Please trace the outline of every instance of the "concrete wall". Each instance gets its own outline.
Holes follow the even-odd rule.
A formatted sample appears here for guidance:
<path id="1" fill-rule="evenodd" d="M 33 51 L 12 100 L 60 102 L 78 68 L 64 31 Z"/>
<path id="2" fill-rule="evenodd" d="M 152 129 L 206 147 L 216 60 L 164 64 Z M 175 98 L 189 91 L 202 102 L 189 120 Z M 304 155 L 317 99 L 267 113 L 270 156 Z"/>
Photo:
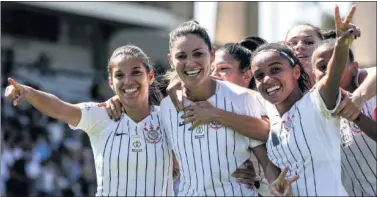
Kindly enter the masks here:
<path id="1" fill-rule="evenodd" d="M 258 35 L 258 2 L 218 2 L 218 9 L 216 27 L 215 40 L 214 38 L 216 44 L 224 44 L 228 42 L 236 42 L 249 35 Z"/>
<path id="2" fill-rule="evenodd" d="M 361 37 L 355 40 L 352 47 L 354 51 L 355 58 L 359 63 L 363 67 L 367 67 L 376 66 L 376 44 L 377 46 L 376 37 L 376 16 L 376 10 L 377 2 L 353 2 L 356 6 L 356 11 L 352 23 L 360 27 L 361 31 Z"/>

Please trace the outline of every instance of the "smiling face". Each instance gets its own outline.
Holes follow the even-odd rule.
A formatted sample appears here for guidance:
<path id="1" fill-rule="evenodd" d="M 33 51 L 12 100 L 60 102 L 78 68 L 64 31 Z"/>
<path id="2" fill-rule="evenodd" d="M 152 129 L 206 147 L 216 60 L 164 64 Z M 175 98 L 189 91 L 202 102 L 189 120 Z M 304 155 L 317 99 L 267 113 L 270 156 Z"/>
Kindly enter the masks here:
<path id="1" fill-rule="evenodd" d="M 313 54 L 313 63 L 315 76 L 317 82 L 321 79 L 326 75 L 327 71 L 328 64 L 332 56 L 334 47 L 329 45 L 325 45 L 316 49 Z M 352 77 L 355 73 L 356 74 L 358 68 L 357 64 L 352 63 L 348 60 L 346 69 L 345 70 L 340 84 L 340 88 L 348 90 L 351 85 L 352 81 L 353 83 Z"/>
<path id="2" fill-rule="evenodd" d="M 316 31 L 313 27 L 306 25 L 299 25 L 290 30 L 287 35 L 285 40 L 295 53 L 306 72 L 310 75 L 311 75 L 312 69 L 311 60 L 312 54 L 316 46 L 321 40 L 318 35 Z"/>
<path id="3" fill-rule="evenodd" d="M 119 55 L 111 60 L 111 75 L 109 78 L 109 84 L 112 89 L 119 97 L 125 107 L 136 107 L 142 105 L 148 105 L 149 85 L 153 83 L 154 77 L 153 72 L 148 72 L 146 68 L 143 64 L 143 61 L 139 59 L 125 55 Z"/>
<path id="4" fill-rule="evenodd" d="M 273 104 L 279 104 L 285 101 L 292 92 L 299 90 L 298 81 L 300 74 L 300 69 L 298 65 L 292 68 L 289 64 L 287 59 L 281 56 L 278 52 L 272 51 L 264 51 L 259 53 L 252 59 L 252 69 L 256 83 L 256 86 L 258 90 L 265 99 Z"/>
<path id="5" fill-rule="evenodd" d="M 171 47 L 171 54 L 168 55 L 169 62 L 175 69 L 179 77 L 187 88 L 191 89 L 199 86 L 207 80 L 211 70 L 211 66 L 210 66 L 214 59 L 214 55 L 213 51 L 210 51 L 208 46 L 203 39 L 193 34 L 190 34 L 178 37 L 177 37 Z"/>
<path id="6" fill-rule="evenodd" d="M 221 50 L 216 52 L 214 63 L 212 64 L 215 69 L 212 74 L 213 75 L 218 77 L 226 81 L 228 81 L 244 87 L 246 86 L 246 88 L 249 84 L 245 83 L 244 77 L 244 73 L 242 73 L 239 69 L 240 63 L 231 56 L 228 52 L 224 50 Z"/>

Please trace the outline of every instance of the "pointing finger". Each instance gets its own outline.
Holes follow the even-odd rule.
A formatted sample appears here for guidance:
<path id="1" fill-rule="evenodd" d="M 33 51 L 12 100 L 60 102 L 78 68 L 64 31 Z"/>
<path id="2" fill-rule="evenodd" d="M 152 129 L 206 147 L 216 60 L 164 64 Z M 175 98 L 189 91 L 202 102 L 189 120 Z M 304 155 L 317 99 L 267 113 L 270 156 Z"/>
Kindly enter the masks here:
<path id="1" fill-rule="evenodd" d="M 18 90 L 21 88 L 21 85 L 13 79 L 9 77 L 8 80 L 8 82 Z"/>

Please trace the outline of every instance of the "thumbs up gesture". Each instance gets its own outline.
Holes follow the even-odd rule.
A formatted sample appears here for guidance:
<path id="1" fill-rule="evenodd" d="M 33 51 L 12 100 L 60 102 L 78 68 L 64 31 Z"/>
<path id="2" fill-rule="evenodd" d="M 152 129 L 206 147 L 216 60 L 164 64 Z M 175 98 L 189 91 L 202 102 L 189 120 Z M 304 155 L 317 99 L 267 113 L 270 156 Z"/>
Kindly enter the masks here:
<path id="1" fill-rule="evenodd" d="M 269 187 L 270 193 L 274 195 L 275 196 L 291 196 L 292 190 L 291 184 L 300 178 L 298 177 L 300 176 L 295 176 L 288 179 L 285 179 L 288 169 L 288 167 L 285 167 L 276 180 L 269 185 Z"/>
<path id="2" fill-rule="evenodd" d="M 13 100 L 13 105 L 16 106 L 23 101 L 27 99 L 27 95 L 30 87 L 23 85 L 17 82 L 13 79 L 12 78 L 8 78 L 8 82 L 11 84 L 7 86 L 5 90 L 5 97 L 8 99 Z"/>

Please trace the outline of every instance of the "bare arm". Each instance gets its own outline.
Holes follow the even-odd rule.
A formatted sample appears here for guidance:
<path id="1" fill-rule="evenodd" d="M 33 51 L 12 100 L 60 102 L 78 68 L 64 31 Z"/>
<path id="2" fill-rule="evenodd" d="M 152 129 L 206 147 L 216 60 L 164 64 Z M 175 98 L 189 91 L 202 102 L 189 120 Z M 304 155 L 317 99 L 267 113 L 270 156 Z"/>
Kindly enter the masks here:
<path id="1" fill-rule="evenodd" d="M 265 146 L 265 144 L 252 148 L 254 149 L 252 149 L 258 161 L 262 166 L 264 171 L 264 175 L 270 184 L 271 183 L 277 179 L 281 171 L 281 170 L 272 163 L 267 156 L 267 150 Z"/>
<path id="2" fill-rule="evenodd" d="M 325 77 L 320 80 L 317 84 L 317 87 L 322 98 L 327 108 L 327 109 L 331 109 L 335 108 L 336 103 L 339 92 L 340 82 L 343 75 L 348 57 L 348 45 L 340 45 L 336 42 L 334 49 L 333 54 L 328 64 L 328 70 Z"/>
<path id="3" fill-rule="evenodd" d="M 76 126 L 79 122 L 81 118 L 81 109 L 77 106 L 73 104 L 68 103 L 61 100 L 54 95 L 41 91 L 34 89 L 31 87 L 19 84 L 12 79 L 7 80 L 12 84 L 7 87 L 5 96 L 10 99 L 15 99 L 14 103 L 16 105 L 24 100 L 28 101 L 30 104 L 42 113 L 53 118 L 63 121 L 71 125 Z"/>
<path id="4" fill-rule="evenodd" d="M 242 115 L 231 112 L 226 111 L 212 106 L 208 101 L 202 101 L 194 103 L 196 104 L 184 108 L 185 113 L 182 118 L 184 118 L 184 123 L 192 123 L 192 129 L 202 124 L 207 124 L 213 121 L 217 121 L 223 125 L 229 127 L 243 135 L 253 139 L 263 141 L 267 141 L 269 129 L 269 122 L 263 119 L 245 115 Z"/>
<path id="5" fill-rule="evenodd" d="M 179 164 L 177 160 L 174 152 L 172 152 L 173 156 L 173 180 L 175 180 L 179 178 L 180 176 Z"/>
<path id="6" fill-rule="evenodd" d="M 335 12 L 335 22 L 337 30 L 337 40 L 335 44 L 332 56 L 328 64 L 328 69 L 326 74 L 317 84 L 318 89 L 321 96 L 325 104 L 328 109 L 334 109 L 339 93 L 339 88 L 341 79 L 342 79 L 348 58 L 348 49 L 353 37 L 357 37 L 360 35 L 355 26 L 349 24 L 350 21 L 356 8 L 353 6 L 345 22 L 341 21 L 339 13 L 339 9 L 336 5 Z"/>
<path id="7" fill-rule="evenodd" d="M 356 119 L 353 121 L 365 134 L 376 142 L 377 142 L 377 126 L 376 121 L 373 120 L 369 117 L 362 113 L 360 113 L 360 116 Z"/>
<path id="8" fill-rule="evenodd" d="M 359 103 L 363 103 L 363 102 L 368 100 L 375 96 L 376 96 L 377 81 L 376 80 L 377 78 L 375 70 L 374 72 L 369 72 L 366 78 L 361 84 L 353 93 L 353 100 L 359 101 Z"/>
<path id="9" fill-rule="evenodd" d="M 270 121 L 259 118 L 243 115 L 241 115 L 216 108 L 216 112 L 214 115 L 214 120 L 219 122 L 223 125 L 229 127 L 243 135 L 253 139 L 261 141 L 266 142 L 268 138 L 269 128 L 269 122 Z"/>

